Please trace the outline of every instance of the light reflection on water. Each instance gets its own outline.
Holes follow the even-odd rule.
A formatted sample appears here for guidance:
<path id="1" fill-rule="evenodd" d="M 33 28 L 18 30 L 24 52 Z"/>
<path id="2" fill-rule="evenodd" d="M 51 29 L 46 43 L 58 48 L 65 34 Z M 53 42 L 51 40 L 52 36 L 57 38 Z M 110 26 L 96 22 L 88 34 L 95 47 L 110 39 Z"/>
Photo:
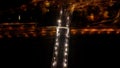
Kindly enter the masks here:
<path id="1" fill-rule="evenodd" d="M 30 26 L 23 25 L 17 24 L 19 25 L 1 25 L 0 28 L 0 39 L 6 37 L 10 38 L 15 37 L 32 37 L 47 36 L 55 36 L 56 32 L 56 27 L 55 26 L 45 27 L 38 27 L 35 25 L 28 25 Z M 71 35 L 77 35 L 84 34 L 82 35 L 87 34 L 119 34 L 120 33 L 120 29 L 116 27 L 89 27 L 81 28 L 75 27 L 77 28 L 73 27 L 70 27 L 70 31 Z"/>

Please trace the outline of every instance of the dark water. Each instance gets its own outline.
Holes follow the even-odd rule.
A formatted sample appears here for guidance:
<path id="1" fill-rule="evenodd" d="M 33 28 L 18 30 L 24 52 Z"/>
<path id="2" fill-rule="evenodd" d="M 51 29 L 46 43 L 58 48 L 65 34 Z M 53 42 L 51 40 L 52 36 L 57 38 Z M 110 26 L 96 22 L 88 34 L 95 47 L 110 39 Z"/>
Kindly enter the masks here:
<path id="1" fill-rule="evenodd" d="M 111 35 L 101 34 L 99 35 L 72 35 L 70 39 L 70 43 L 69 58 L 69 68 L 79 68 L 85 66 L 93 65 L 93 66 L 97 64 L 98 65 L 111 64 L 115 64 L 119 63 L 119 49 L 120 41 L 119 43 L 120 37 L 120 35 L 110 34 Z M 6 66 L 13 67 L 17 67 L 15 66 L 16 64 L 18 68 L 19 67 L 21 66 L 24 67 L 24 65 L 28 67 L 35 66 L 39 67 L 40 68 L 50 68 L 51 64 L 51 60 L 52 56 L 55 37 L 53 36 L 49 36 L 51 37 L 45 36 L 44 37 L 40 36 L 42 37 L 32 38 L 12 38 L 10 39 L 6 38 L 0 39 L 0 46 L 3 50 L 2 49 L 0 53 L 1 55 L 0 62 Z"/>
<path id="2" fill-rule="evenodd" d="M 21 66 L 23 67 L 24 65 L 28 67 L 35 66 L 39 67 L 40 68 L 50 68 L 51 60 L 52 56 L 52 52 L 54 43 L 54 37 L 44 37 L 40 36 L 42 37 L 32 38 L 17 38 L 7 39 L 7 38 L 0 40 L 1 45 L 3 49 L 1 52 L 1 56 L 2 56 L 0 60 L 3 60 L 1 61 L 0 62 L 1 62 L 7 66 L 7 65 L 9 66 L 10 64 L 10 67 L 17 65 L 18 67 Z"/>
<path id="3" fill-rule="evenodd" d="M 92 65 L 92 66 L 99 65 L 96 67 L 107 65 L 105 66 L 116 64 L 118 64 L 119 58 L 120 57 L 119 54 L 120 46 L 119 48 L 120 42 L 119 43 L 120 37 L 120 35 L 110 34 L 111 35 L 101 34 L 99 35 L 82 35 L 72 36 L 70 40 L 70 52 L 69 56 L 70 54 L 69 59 L 69 68 L 78 68 L 86 66 L 88 66 L 88 67 Z"/>

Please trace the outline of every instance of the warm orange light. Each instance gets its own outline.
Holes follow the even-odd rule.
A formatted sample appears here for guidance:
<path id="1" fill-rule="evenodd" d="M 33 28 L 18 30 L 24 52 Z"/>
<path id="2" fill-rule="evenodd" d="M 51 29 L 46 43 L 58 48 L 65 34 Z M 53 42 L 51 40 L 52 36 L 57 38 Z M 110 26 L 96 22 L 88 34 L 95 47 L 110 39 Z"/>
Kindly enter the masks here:
<path id="1" fill-rule="evenodd" d="M 106 31 L 114 31 L 114 29 L 110 28 Z"/>
<path id="2" fill-rule="evenodd" d="M 74 29 L 71 29 L 71 33 L 74 35 L 78 32 Z"/>
<path id="3" fill-rule="evenodd" d="M 34 33 L 32 34 L 34 38 L 35 37 L 38 36 Z"/>
<path id="4" fill-rule="evenodd" d="M 89 31 L 89 29 L 85 29 L 87 28 L 83 29 L 83 31 Z"/>
<path id="5" fill-rule="evenodd" d="M 75 35 L 76 33 L 76 31 L 73 31 L 72 34 Z"/>
<path id="6" fill-rule="evenodd" d="M 24 26 L 23 25 L 19 27 L 20 30 L 24 30 Z"/>
<path id="7" fill-rule="evenodd" d="M 91 21 L 94 21 L 94 17 L 95 18 L 93 13 L 91 13 L 89 17 L 88 15 L 88 19 Z"/>
<path id="8" fill-rule="evenodd" d="M 85 34 L 85 31 L 81 31 L 81 34 Z"/>
<path id="9" fill-rule="evenodd" d="M 89 34 L 94 34 L 96 32 L 94 31 L 90 31 Z"/>
<path id="10" fill-rule="evenodd" d="M 111 32 L 112 31 L 107 31 L 107 34 L 110 34 Z"/>
<path id="11" fill-rule="evenodd" d="M 12 37 L 9 33 L 7 36 L 8 38 L 12 38 Z"/>
<path id="12" fill-rule="evenodd" d="M 101 34 L 101 31 L 98 31 L 98 34 Z"/>
<path id="13" fill-rule="evenodd" d="M 1 36 L 0 34 L 0 38 L 3 38 L 2 34 Z"/>
<path id="14" fill-rule="evenodd" d="M 116 31 L 116 34 L 120 34 L 120 31 Z"/>
<path id="15" fill-rule="evenodd" d="M 34 32 L 30 31 L 29 34 L 34 34 Z"/>
<path id="16" fill-rule="evenodd" d="M 44 34 L 46 33 L 46 30 L 42 30 L 41 33 Z"/>
<path id="17" fill-rule="evenodd" d="M 52 30 L 53 33 L 56 33 L 56 30 Z"/>
<path id="18" fill-rule="evenodd" d="M 3 25 L 9 25 L 9 23 L 3 23 Z"/>
<path id="19" fill-rule="evenodd" d="M 21 10 L 26 11 L 27 9 L 27 5 L 23 4 L 20 8 Z"/>
<path id="20" fill-rule="evenodd" d="M 50 6 L 50 2 L 49 1 L 45 1 L 45 6 L 48 7 Z"/>
<path id="21" fill-rule="evenodd" d="M 43 33 L 40 35 L 45 36 L 47 35 Z"/>
<path id="22" fill-rule="evenodd" d="M 40 1 L 41 0 L 32 0 L 32 3 L 36 3 Z"/>
<path id="23" fill-rule="evenodd" d="M 30 36 L 26 33 L 24 33 L 25 38 L 26 37 L 28 37 Z"/>
<path id="24" fill-rule="evenodd" d="M 71 32 L 76 31 L 75 29 L 71 29 Z"/>
<path id="25" fill-rule="evenodd" d="M 31 31 L 35 31 L 36 27 L 33 25 L 27 30 Z"/>
<path id="26" fill-rule="evenodd" d="M 0 32 L 2 29 L 3 28 L 0 28 Z"/>
<path id="27" fill-rule="evenodd" d="M 107 29 L 101 29 L 102 33 L 104 31 L 107 31 Z"/>
<path id="28" fill-rule="evenodd" d="M 96 29 L 90 29 L 90 34 L 94 34 L 92 33 L 99 31 Z"/>
<path id="29" fill-rule="evenodd" d="M 51 32 L 50 31 L 50 35 L 52 36 L 56 33 Z"/>
<path id="30" fill-rule="evenodd" d="M 31 29 L 35 29 L 37 28 L 33 25 L 32 24 Z"/>
<path id="31" fill-rule="evenodd" d="M 72 4 L 74 5 L 71 5 L 69 9 L 72 14 L 76 6 L 76 4 Z"/>
<path id="32" fill-rule="evenodd" d="M 43 27 L 40 33 L 43 37 L 44 36 L 46 35 L 46 29 L 44 28 Z"/>
<path id="33" fill-rule="evenodd" d="M 97 29 L 91 29 L 92 33 L 93 32 L 97 31 Z"/>
<path id="34" fill-rule="evenodd" d="M 10 26 L 9 25 L 8 30 L 12 30 L 14 28 Z"/>
<path id="35" fill-rule="evenodd" d="M 35 6 L 37 6 L 37 5 L 40 0 L 32 0 L 32 4 Z"/>
<path id="36" fill-rule="evenodd" d="M 104 19 L 105 18 L 109 18 L 108 14 L 110 13 L 107 11 L 106 10 L 103 14 Z"/>

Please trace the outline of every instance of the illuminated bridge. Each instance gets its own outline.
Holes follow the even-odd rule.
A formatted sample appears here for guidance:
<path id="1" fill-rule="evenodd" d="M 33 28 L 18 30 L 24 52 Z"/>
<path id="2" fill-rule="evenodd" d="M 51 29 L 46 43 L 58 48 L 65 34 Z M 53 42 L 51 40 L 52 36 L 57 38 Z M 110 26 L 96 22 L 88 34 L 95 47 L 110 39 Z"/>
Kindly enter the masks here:
<path id="1" fill-rule="evenodd" d="M 14 24 L 16 23 L 11 24 L 5 23 L 4 24 L 0 24 L 0 38 L 9 37 L 7 38 L 18 37 L 33 37 L 42 36 L 40 35 L 45 36 L 55 36 L 56 32 L 56 26 L 51 26 L 41 27 L 36 25 L 38 24 L 32 23 L 27 24 L 19 23 Z M 113 26 L 115 27 L 99 27 L 95 26 L 97 27 L 84 27 L 82 28 L 70 27 L 70 33 L 71 35 L 82 34 L 120 34 L 120 28 Z"/>
<path id="2" fill-rule="evenodd" d="M 0 24 L 0 38 L 9 37 L 7 38 L 18 37 L 31 37 L 46 36 L 51 36 L 55 35 L 56 29 L 55 27 L 50 28 L 52 27 L 40 27 L 36 25 L 38 24 L 34 23 L 29 23 L 25 24 L 21 23 L 12 23 L 14 24 L 2 23 L 4 24 Z"/>

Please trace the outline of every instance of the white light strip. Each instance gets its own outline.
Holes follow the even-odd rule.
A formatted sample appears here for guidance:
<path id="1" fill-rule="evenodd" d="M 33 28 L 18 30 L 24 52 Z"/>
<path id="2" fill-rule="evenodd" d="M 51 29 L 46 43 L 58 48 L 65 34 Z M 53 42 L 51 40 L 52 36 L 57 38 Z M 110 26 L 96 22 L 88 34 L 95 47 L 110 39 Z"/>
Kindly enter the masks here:
<path id="1" fill-rule="evenodd" d="M 59 52 L 55 51 L 55 55 L 58 55 L 58 53 Z"/>
<path id="2" fill-rule="evenodd" d="M 58 42 L 58 38 L 56 38 L 56 42 Z"/>
<path id="3" fill-rule="evenodd" d="M 68 47 L 68 45 L 69 44 L 65 43 L 65 47 Z"/>
<path id="4" fill-rule="evenodd" d="M 61 9 L 60 13 L 62 16 L 63 11 Z"/>
<path id="5" fill-rule="evenodd" d="M 55 50 L 57 50 L 59 48 L 55 46 Z"/>
<path id="6" fill-rule="evenodd" d="M 67 59 L 64 59 L 64 62 L 67 62 Z"/>
<path id="7" fill-rule="evenodd" d="M 63 63 L 63 66 L 64 68 L 67 67 L 67 63 Z"/>
<path id="8" fill-rule="evenodd" d="M 65 35 L 64 37 L 65 41 L 64 39 L 64 44 L 63 57 L 64 57 L 63 60 L 63 68 L 67 68 L 68 61 L 67 63 L 68 52 L 69 46 L 68 48 L 69 43 L 68 45 L 69 31 L 69 24 L 70 20 L 69 16 L 66 17 L 66 21 L 67 21 L 65 26 L 61 26 L 62 24 L 62 20 L 61 19 L 63 12 L 61 9 L 60 13 L 60 17 L 57 21 L 58 25 L 56 28 L 56 38 L 54 50 L 54 55 L 52 65 L 54 66 L 51 68 L 56 68 L 58 62 L 57 58 L 58 58 L 59 51 L 58 50 L 60 45 L 61 47 L 60 43 L 62 42 L 59 41 L 61 33 L 60 30 L 63 29 L 67 30 Z"/>
<path id="9" fill-rule="evenodd" d="M 59 46 L 59 42 L 55 42 L 57 43 L 54 45 Z"/>
<path id="10" fill-rule="evenodd" d="M 21 20 L 21 16 L 19 14 L 18 16 L 18 20 Z"/>
<path id="11" fill-rule="evenodd" d="M 68 55 L 67 52 L 64 52 L 64 56 L 67 56 Z"/>
<path id="12" fill-rule="evenodd" d="M 69 15 L 67 18 L 68 22 L 69 20 Z"/>
<path id="13" fill-rule="evenodd" d="M 58 24 L 61 25 L 61 21 L 62 23 L 61 19 L 58 19 Z"/>
<path id="14" fill-rule="evenodd" d="M 53 63 L 53 66 L 56 66 L 57 62 L 55 60 Z"/>
<path id="15" fill-rule="evenodd" d="M 65 48 L 66 53 L 68 50 L 68 48 Z"/>

